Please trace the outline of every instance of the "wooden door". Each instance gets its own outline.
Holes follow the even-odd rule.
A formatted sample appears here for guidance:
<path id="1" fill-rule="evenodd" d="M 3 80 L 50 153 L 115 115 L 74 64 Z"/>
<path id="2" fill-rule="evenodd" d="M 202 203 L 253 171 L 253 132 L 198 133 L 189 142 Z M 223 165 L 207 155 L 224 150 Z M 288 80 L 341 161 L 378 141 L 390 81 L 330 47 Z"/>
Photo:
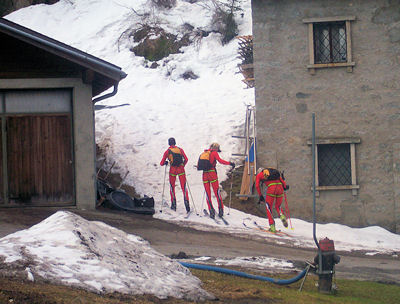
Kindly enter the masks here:
<path id="1" fill-rule="evenodd" d="M 27 116 L 21 116 L 7 117 L 7 160 L 9 203 L 20 203 L 36 205 L 46 205 L 71 204 L 74 202 L 73 195 L 73 171 L 72 152 L 71 119 L 69 115 L 31 115 Z"/>

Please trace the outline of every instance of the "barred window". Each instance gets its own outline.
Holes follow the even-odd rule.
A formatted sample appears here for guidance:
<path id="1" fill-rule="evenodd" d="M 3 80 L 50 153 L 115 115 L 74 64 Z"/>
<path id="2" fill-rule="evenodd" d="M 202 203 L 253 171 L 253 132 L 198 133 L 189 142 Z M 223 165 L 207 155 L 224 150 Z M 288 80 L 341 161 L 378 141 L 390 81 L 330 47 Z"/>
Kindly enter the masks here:
<path id="1" fill-rule="evenodd" d="M 318 180 L 319 186 L 333 186 L 350 185 L 352 184 L 351 175 L 351 169 L 350 144 L 325 144 L 323 145 L 318 145 Z"/>
<path id="2" fill-rule="evenodd" d="M 317 138 L 315 148 L 315 172 L 316 192 L 318 197 L 319 191 L 334 190 L 352 190 L 352 195 L 357 195 L 360 187 L 357 183 L 356 162 L 356 145 L 362 141 L 358 138 L 353 138 L 348 137 L 344 138 Z M 312 141 L 308 141 L 307 144 L 312 145 Z"/>
<path id="3" fill-rule="evenodd" d="M 313 23 L 314 29 L 313 28 L 314 36 L 314 43 L 315 63 L 332 63 L 347 62 L 347 52 L 346 33 L 346 29 L 345 22 L 333 22 L 331 23 Z"/>
<path id="4" fill-rule="evenodd" d="M 355 21 L 355 16 L 341 16 L 337 17 L 328 17 L 303 19 L 303 22 L 308 24 L 309 63 L 307 67 L 312 74 L 315 74 L 315 69 L 322 68 L 346 67 L 348 72 L 352 72 L 355 63 L 352 59 L 351 26 L 351 21 Z"/>

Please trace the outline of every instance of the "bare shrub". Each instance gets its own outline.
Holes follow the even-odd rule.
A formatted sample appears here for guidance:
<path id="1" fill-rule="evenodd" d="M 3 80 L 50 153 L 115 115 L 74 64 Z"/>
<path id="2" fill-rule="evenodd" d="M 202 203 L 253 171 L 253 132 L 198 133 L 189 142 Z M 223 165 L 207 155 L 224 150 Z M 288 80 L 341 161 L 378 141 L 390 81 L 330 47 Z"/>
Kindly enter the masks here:
<path id="1" fill-rule="evenodd" d="M 179 49 L 183 46 L 188 46 L 191 42 L 189 35 L 185 35 L 180 39 L 177 38 L 177 36 L 170 33 L 165 32 L 162 28 L 158 27 L 153 27 L 147 24 L 143 24 L 140 28 L 135 30 L 131 32 L 129 36 L 133 38 L 134 42 L 139 42 L 139 44 L 131 48 L 131 51 L 135 53 L 136 56 L 141 56 L 145 57 L 148 61 L 157 61 L 170 55 L 171 54 L 175 54 L 180 52 Z"/>
<path id="2" fill-rule="evenodd" d="M 170 9 L 173 8 L 176 4 L 176 0 L 151 0 L 154 5 L 158 7 Z"/>
<path id="3" fill-rule="evenodd" d="M 222 34 L 222 44 L 226 44 L 230 42 L 238 33 L 238 29 L 237 24 L 235 20 L 235 12 L 242 10 L 239 5 L 241 0 L 230 0 L 229 3 L 225 3 L 215 0 L 212 1 L 214 8 L 214 13 L 212 19 L 212 25 L 215 30 L 216 31 Z"/>

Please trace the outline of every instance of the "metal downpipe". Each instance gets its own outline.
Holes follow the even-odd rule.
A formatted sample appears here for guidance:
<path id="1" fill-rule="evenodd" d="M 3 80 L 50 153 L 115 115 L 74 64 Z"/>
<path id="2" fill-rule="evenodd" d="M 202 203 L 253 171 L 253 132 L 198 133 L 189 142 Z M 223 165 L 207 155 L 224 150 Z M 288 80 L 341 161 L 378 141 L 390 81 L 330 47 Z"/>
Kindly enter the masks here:
<path id="1" fill-rule="evenodd" d="M 316 167 L 316 159 L 315 150 L 316 152 L 315 143 L 315 113 L 312 113 L 312 164 L 313 186 L 313 238 L 316 245 L 318 249 L 319 265 L 318 269 L 318 273 L 322 273 L 322 254 L 321 249 L 316 236 L 316 179 L 315 175 Z"/>
<path id="2" fill-rule="evenodd" d="M 316 166 L 315 161 L 316 163 L 315 146 L 315 113 L 312 113 L 312 166 L 313 186 L 313 238 L 318 248 L 319 249 L 320 249 L 319 244 L 316 237 L 316 177 L 315 179 Z"/>
<path id="3" fill-rule="evenodd" d="M 94 103 L 95 103 L 102 100 L 112 97 L 117 94 L 118 90 L 118 84 L 117 82 L 114 86 L 114 88 L 112 92 L 105 94 L 96 98 L 91 101 Z"/>

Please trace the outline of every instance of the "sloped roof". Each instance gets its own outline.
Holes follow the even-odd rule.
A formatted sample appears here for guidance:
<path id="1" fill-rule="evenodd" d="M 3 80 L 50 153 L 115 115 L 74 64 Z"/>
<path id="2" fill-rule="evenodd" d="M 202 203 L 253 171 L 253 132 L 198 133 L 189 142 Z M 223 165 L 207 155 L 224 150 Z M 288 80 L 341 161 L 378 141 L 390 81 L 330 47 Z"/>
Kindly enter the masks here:
<path id="1" fill-rule="evenodd" d="M 56 40 L 3 18 L 0 18 L 0 32 L 5 34 L 60 57 L 95 73 L 92 85 L 93 87 L 93 96 L 96 96 L 109 88 L 118 84 L 120 80 L 126 77 L 127 75 L 121 68 L 108 62 L 96 57 Z"/>

